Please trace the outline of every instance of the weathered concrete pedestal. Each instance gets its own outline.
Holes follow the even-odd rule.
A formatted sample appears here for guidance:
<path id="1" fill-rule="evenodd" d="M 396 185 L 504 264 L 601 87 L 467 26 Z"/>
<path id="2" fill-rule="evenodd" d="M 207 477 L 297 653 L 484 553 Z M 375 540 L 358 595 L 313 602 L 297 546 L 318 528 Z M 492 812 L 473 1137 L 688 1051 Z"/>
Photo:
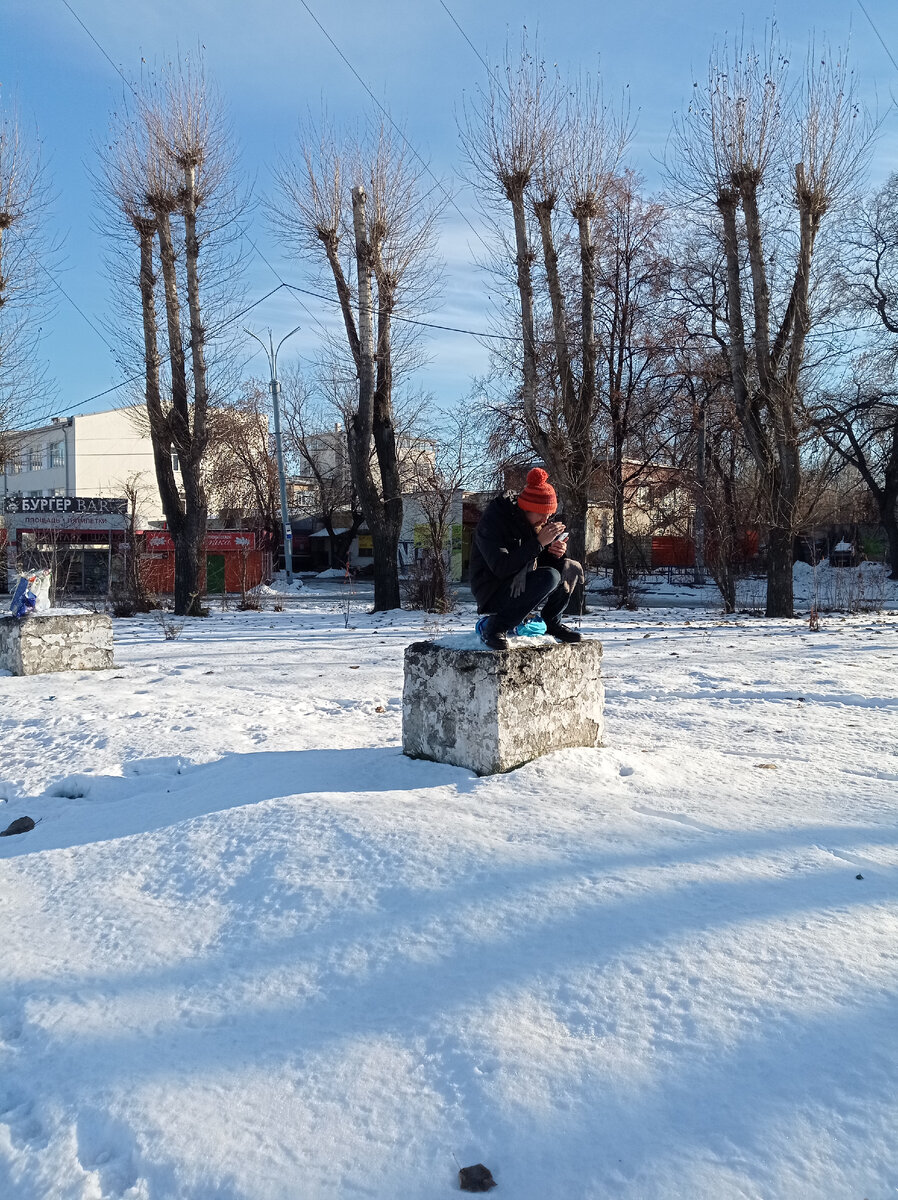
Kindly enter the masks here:
<path id="1" fill-rule="evenodd" d="M 604 689 L 600 676 L 602 644 L 594 639 L 571 645 L 524 638 L 514 640 L 508 652 L 453 647 L 452 638 L 411 644 L 406 650 L 403 702 L 403 750 L 406 755 L 466 767 L 481 775 L 505 772 L 556 749 L 599 746 L 604 728 Z M 458 638 L 461 643 L 469 645 L 471 638 Z"/>
<path id="2" fill-rule="evenodd" d="M 85 613 L 33 614 L 26 617 L 0 616 L 0 666 L 19 676 L 64 671 L 103 670 L 113 667 L 113 638 L 111 618 L 105 614 Z"/>

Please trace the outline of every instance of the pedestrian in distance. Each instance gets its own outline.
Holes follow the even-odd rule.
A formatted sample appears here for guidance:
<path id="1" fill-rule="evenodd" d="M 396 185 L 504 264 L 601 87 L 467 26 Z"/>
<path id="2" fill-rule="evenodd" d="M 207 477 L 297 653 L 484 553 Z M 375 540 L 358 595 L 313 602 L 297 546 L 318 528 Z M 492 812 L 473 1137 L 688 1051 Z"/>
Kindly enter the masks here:
<path id="1" fill-rule="evenodd" d="M 581 565 L 567 558 L 565 525 L 557 519 L 557 497 L 545 470 L 536 467 L 528 472 L 526 486 L 518 496 L 504 494 L 492 499 L 476 527 L 470 563 L 470 585 L 480 614 L 488 614 L 476 624 L 481 641 L 492 650 L 508 650 L 508 633 L 521 628 L 529 614 L 540 611 L 547 633 L 563 643 L 579 643 L 582 634 L 561 622 L 575 585 L 582 576 Z"/>

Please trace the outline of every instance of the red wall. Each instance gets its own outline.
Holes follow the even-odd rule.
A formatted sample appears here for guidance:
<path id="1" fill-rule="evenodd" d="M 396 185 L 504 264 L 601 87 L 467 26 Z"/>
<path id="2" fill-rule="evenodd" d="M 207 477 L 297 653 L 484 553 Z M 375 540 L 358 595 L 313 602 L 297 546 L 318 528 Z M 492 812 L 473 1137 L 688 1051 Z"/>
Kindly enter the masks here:
<path id="1" fill-rule="evenodd" d="M 240 531 L 210 531 L 206 539 L 205 550 L 207 555 L 222 555 L 225 560 L 225 588 L 230 594 L 258 586 L 271 576 L 271 554 L 269 550 L 256 548 L 255 533 Z M 140 565 L 141 580 L 148 593 L 173 594 L 175 569 L 174 548 L 170 536 L 164 531 L 150 531 L 141 535 Z M 205 591 L 205 558 L 201 566 L 201 586 Z"/>

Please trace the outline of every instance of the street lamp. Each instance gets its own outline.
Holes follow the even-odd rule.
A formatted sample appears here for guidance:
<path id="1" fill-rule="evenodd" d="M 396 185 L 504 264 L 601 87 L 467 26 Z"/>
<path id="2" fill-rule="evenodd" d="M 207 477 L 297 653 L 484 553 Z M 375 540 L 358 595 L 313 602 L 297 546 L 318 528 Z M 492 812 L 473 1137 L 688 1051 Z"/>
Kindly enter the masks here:
<path id="1" fill-rule="evenodd" d="M 302 326 L 297 326 L 283 337 L 275 349 L 271 329 L 268 330 L 268 347 L 260 337 L 246 327 L 245 332 L 259 342 L 268 357 L 270 369 L 270 388 L 273 406 L 275 439 L 280 492 L 285 564 L 285 570 L 288 584 L 293 583 L 292 548 L 292 528 L 290 523 L 288 510 L 280 424 L 279 397 L 280 386 L 277 376 L 277 355 L 285 341 L 299 330 Z"/>

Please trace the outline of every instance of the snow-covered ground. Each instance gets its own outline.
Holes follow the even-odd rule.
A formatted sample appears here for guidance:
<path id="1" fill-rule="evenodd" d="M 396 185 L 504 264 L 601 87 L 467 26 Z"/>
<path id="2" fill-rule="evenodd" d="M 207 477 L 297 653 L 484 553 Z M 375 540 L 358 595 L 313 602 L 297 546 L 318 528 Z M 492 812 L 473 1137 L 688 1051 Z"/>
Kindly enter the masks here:
<path id="1" fill-rule="evenodd" d="M 0 840 L 0 1196 L 5 1200 L 266 1200 L 367 1197 L 430 1200 L 457 1190 L 459 1165 L 485 1162 L 508 1198 L 879 1200 L 898 1191 L 898 615 L 824 616 L 823 628 L 687 609 L 594 613 L 583 628 L 605 642 L 607 745 L 551 755 L 505 776 L 479 779 L 461 769 L 405 759 L 400 752 L 402 649 L 412 640 L 471 628 L 472 611 L 441 620 L 406 611 L 367 617 L 356 599 L 347 621 L 337 589 L 287 598 L 284 612 L 215 612 L 167 643 L 153 617 L 115 622 L 117 669 L 101 673 L 0 679 L 0 826 L 25 813 L 40 822 L 30 834 Z"/>
<path id="2" fill-rule="evenodd" d="M 827 562 L 814 566 L 797 562 L 792 572 L 796 610 L 856 612 L 898 608 L 898 581 L 890 580 L 888 568 L 878 563 L 864 562 L 853 568 L 833 568 Z M 709 575 L 703 585 L 695 586 L 691 581 L 692 570 L 679 570 L 669 573 L 662 568 L 649 575 L 636 577 L 632 586 L 634 597 L 640 606 L 703 606 L 714 607 L 720 605 L 720 593 Z M 763 614 L 766 603 L 766 577 L 748 576 L 737 580 L 738 608 Z M 591 599 L 599 602 L 611 593 L 611 576 L 597 575 L 589 580 Z"/>

